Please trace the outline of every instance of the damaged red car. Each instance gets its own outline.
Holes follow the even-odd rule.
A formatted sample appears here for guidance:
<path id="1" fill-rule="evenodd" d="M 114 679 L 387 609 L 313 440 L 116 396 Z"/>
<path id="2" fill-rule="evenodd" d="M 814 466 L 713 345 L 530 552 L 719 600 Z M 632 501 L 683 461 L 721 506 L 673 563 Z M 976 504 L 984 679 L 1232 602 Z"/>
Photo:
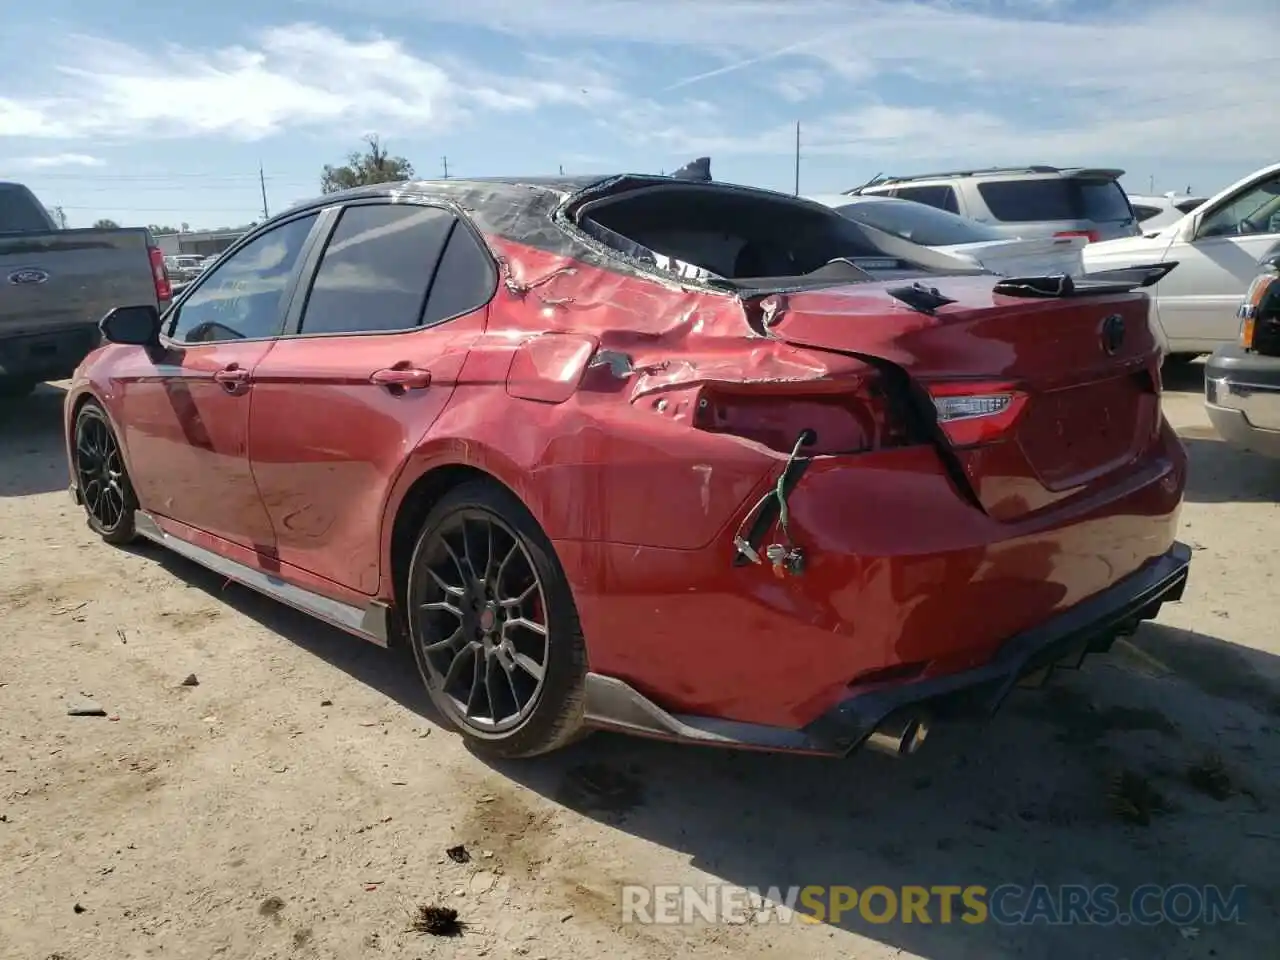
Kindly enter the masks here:
<path id="1" fill-rule="evenodd" d="M 935 719 L 992 712 L 1014 687 L 1079 664 L 1183 594 L 1191 553 L 1174 539 L 1187 470 L 1183 448 L 1161 414 L 1160 360 L 1143 293 L 1172 263 L 1080 277 L 997 278 L 793 196 L 713 182 L 624 174 L 605 178 L 458 180 L 385 184 L 326 196 L 273 218 L 236 243 L 160 316 L 152 305 L 121 305 L 100 323 L 105 343 L 78 369 L 64 406 L 72 493 L 98 535 L 115 544 L 141 536 L 370 642 L 411 647 L 434 706 L 472 743 L 504 757 L 542 754 L 598 727 L 699 744 L 842 755 L 863 746 L 911 753 Z"/>

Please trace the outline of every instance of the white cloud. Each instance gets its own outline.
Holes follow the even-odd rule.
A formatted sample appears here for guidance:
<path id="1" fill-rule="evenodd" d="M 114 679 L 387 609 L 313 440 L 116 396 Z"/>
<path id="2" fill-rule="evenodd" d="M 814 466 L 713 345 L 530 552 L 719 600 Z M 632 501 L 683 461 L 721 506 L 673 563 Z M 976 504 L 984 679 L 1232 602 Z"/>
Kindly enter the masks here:
<path id="1" fill-rule="evenodd" d="M 1273 18 L 1275 0 L 1168 1 L 1114 0 L 1110 9 L 1085 15 L 1073 0 L 547 0 L 402 1 L 382 13 L 418 21 L 406 34 L 431 34 L 422 23 L 450 23 L 506 32 L 537 51 L 500 63 L 470 63 L 448 50 L 424 50 L 384 36 L 346 37 L 313 23 L 271 28 L 244 45 L 218 49 L 130 47 L 91 38 L 69 37 L 59 74 L 37 98 L 0 97 L 0 136 L 74 140 L 192 136 L 253 139 L 298 126 L 344 135 L 374 129 L 395 137 L 448 128 L 486 114 L 531 114 L 550 106 L 582 110 L 580 150 L 591 155 L 640 149 L 677 154 L 789 154 L 794 148 L 794 113 L 802 120 L 804 156 L 845 156 L 903 173 L 924 163 L 1077 162 L 1126 165 L 1130 158 L 1160 159 L 1172 165 L 1250 164 L 1280 156 L 1280 127 L 1267 122 L 1280 73 L 1280 59 L 1241 42 Z M 313 8 L 363 9 L 364 0 L 296 0 Z M 691 64 L 686 72 L 670 72 L 676 59 Z"/>
<path id="2" fill-rule="evenodd" d="M 933 157 L 986 159 L 999 153 L 1057 163 L 1065 153 L 1103 163 L 1127 156 L 1162 157 L 1173 163 L 1241 162 L 1280 156 L 1280 127 L 1267 123 L 1280 73 L 1280 58 L 1246 41 L 1274 19 L 1275 0 L 1165 1 L 1117 0 L 1105 11 L 1064 0 L 949 2 L 945 0 L 638 0 L 476 0 L 450 5 L 431 0 L 402 0 L 393 15 L 497 29 L 547 47 L 595 42 L 646 44 L 705 55 L 709 68 L 657 79 L 662 86 L 714 98 L 749 79 L 764 81 L 780 95 L 798 97 L 800 88 L 766 80 L 800 69 L 823 76 L 826 96 L 845 100 L 838 113 L 805 119 L 820 152 L 892 154 L 898 166 Z M 718 126 L 679 122 L 671 110 L 657 140 L 696 151 L 787 152 L 786 138 L 756 132 L 759 117 L 749 111 Z M 933 89 L 913 89 L 910 101 L 895 102 L 892 79 L 896 74 Z M 314 5 L 350 5 L 354 0 L 308 0 Z M 865 93 L 871 79 L 881 96 L 870 100 Z"/>
<path id="3" fill-rule="evenodd" d="M 25 170 L 40 170 L 73 167 L 89 168 L 105 166 L 105 162 L 100 158 L 85 154 L 75 153 L 59 153 L 61 154 L 19 157 L 4 161 L 4 166 Z"/>
<path id="4" fill-rule="evenodd" d="M 823 92 L 826 82 L 823 73 L 813 69 L 803 68 L 782 71 L 774 77 L 772 86 L 779 96 L 791 103 L 799 103 L 817 96 Z"/>
<path id="5" fill-rule="evenodd" d="M 426 128 L 436 131 L 457 122 L 474 110 L 527 111 L 551 104 L 583 106 L 608 102 L 616 95 L 607 76 L 593 69 L 576 76 L 567 62 L 532 64 L 528 76 L 515 77 L 479 70 L 445 56 L 429 61 L 408 50 L 401 41 L 380 37 L 353 40 L 313 23 L 264 30 L 254 46 L 234 46 L 205 51 L 172 45 L 157 53 L 91 37 L 71 37 L 75 63 L 57 68 L 65 80 L 61 92 L 26 101 L 0 98 L 0 136 L 63 139 L 105 137 L 169 137 L 211 135 L 251 141 L 290 127 L 376 126 L 391 133 Z"/>

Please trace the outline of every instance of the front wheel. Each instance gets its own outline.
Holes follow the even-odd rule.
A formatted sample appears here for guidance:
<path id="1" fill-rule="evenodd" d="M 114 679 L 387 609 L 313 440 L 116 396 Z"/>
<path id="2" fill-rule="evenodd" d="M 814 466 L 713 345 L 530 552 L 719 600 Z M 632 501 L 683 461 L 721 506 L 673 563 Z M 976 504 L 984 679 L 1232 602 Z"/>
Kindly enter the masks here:
<path id="1" fill-rule="evenodd" d="M 531 757 L 562 747 L 581 735 L 584 723 L 585 647 L 569 586 L 548 539 L 524 505 L 503 487 L 488 481 L 473 481 L 452 489 L 433 507 L 425 521 L 410 564 L 406 611 L 415 658 L 434 705 L 480 751 L 503 758 Z"/>
<path id="2" fill-rule="evenodd" d="M 119 442 L 104 412 L 96 402 L 90 401 L 81 408 L 75 421 L 74 434 L 73 464 L 79 492 L 86 513 L 88 526 L 106 542 L 119 545 L 132 541 L 135 536 L 135 515 L 137 504 L 124 464 Z"/>

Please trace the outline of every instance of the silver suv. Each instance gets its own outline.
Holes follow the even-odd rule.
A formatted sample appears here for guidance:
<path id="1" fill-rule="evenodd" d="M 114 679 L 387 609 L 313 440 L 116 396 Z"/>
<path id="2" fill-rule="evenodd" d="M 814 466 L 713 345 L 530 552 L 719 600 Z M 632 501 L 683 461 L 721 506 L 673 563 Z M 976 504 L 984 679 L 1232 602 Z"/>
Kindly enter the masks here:
<path id="1" fill-rule="evenodd" d="M 1119 181 L 1125 171 L 1114 169 L 1030 166 L 971 170 L 896 177 L 880 177 L 862 186 L 844 192 L 848 195 L 886 195 L 920 202 L 977 220 L 1010 237 L 1032 238 L 1056 236 L 1082 236 L 1093 242 L 1139 235 L 1138 220 Z"/>

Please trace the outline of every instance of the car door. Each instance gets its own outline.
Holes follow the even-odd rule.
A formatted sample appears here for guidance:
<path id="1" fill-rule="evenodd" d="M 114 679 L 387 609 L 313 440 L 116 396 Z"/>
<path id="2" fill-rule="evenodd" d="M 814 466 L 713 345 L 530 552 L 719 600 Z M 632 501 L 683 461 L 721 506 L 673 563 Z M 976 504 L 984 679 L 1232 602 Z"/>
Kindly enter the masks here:
<path id="1" fill-rule="evenodd" d="M 1238 335 L 1239 321 L 1234 313 L 1257 271 L 1259 258 L 1280 248 L 1280 174 L 1272 174 L 1247 185 L 1187 222 L 1186 229 L 1170 245 L 1162 258 L 1179 264 L 1154 290 L 1160 321 L 1170 341 L 1197 341 L 1209 348 L 1212 343 L 1231 341 Z"/>
<path id="2" fill-rule="evenodd" d="M 253 390 L 252 375 L 280 332 L 296 282 L 299 264 L 318 216 L 313 213 L 288 220 L 249 240 L 202 278 L 166 319 L 162 354 L 141 360 L 137 375 L 122 392 L 124 441 L 130 457 L 131 479 L 144 508 L 236 544 L 270 555 L 274 550 L 274 532 L 254 482 L 248 456 L 248 429 Z"/>
<path id="3" fill-rule="evenodd" d="M 249 443 L 254 472 L 274 531 L 280 561 L 346 588 L 373 595 L 379 582 L 381 517 L 391 487 L 406 457 L 449 402 L 470 346 L 483 331 L 487 305 L 496 290 L 497 269 L 477 233 L 467 222 L 442 207 L 381 201 L 355 203 L 332 213 L 328 239 L 311 253 L 311 288 L 301 287 L 288 323 L 288 332 L 256 367 Z"/>

